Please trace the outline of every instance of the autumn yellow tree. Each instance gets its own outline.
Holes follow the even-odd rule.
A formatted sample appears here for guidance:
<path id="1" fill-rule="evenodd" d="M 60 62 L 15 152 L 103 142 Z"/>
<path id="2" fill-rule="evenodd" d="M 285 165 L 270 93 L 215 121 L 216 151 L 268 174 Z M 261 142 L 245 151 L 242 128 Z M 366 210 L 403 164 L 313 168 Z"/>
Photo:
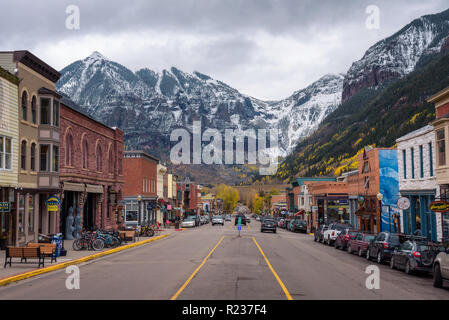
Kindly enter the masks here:
<path id="1" fill-rule="evenodd" d="M 223 203 L 223 211 L 226 213 L 232 213 L 236 207 L 239 200 L 239 192 L 235 189 L 229 186 L 222 184 L 217 187 L 217 198 L 222 199 Z"/>

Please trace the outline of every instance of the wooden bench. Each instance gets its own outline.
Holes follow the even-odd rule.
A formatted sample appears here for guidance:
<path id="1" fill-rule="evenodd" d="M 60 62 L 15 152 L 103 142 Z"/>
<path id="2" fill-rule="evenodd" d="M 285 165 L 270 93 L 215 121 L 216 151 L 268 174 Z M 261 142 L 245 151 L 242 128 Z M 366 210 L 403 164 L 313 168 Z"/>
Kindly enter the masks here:
<path id="1" fill-rule="evenodd" d="M 7 247 L 5 256 L 5 260 L 4 269 L 9 264 L 11 268 L 12 258 L 21 258 L 20 262 L 21 264 L 24 260 L 26 264 L 28 258 L 37 258 L 38 260 L 38 268 L 42 265 L 43 268 L 44 266 L 44 261 L 45 257 L 46 256 L 41 253 L 41 248 L 39 247 Z M 8 260 L 9 257 L 9 262 Z"/>
<path id="2" fill-rule="evenodd" d="M 120 236 L 123 242 L 124 240 L 125 242 L 125 243 L 129 240 L 135 242 L 135 231 L 133 230 L 127 230 L 123 231 L 118 231 L 120 232 Z"/>
<path id="3" fill-rule="evenodd" d="M 56 244 L 52 243 L 28 243 L 27 247 L 40 247 L 41 254 L 45 255 L 46 257 L 50 257 L 51 259 L 51 263 L 56 262 L 57 262 L 56 257 Z"/>

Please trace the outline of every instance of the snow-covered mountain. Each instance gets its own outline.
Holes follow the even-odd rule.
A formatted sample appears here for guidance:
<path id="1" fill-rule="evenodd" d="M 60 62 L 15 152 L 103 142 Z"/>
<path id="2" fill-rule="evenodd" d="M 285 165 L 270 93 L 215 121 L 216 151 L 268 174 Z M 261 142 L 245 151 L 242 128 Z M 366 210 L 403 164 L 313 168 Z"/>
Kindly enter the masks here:
<path id="1" fill-rule="evenodd" d="M 362 59 L 354 62 L 345 76 L 342 100 L 345 101 L 361 89 L 376 86 L 386 81 L 403 77 L 413 71 L 419 63 L 431 54 L 438 52 L 443 48 L 447 39 L 449 31 L 449 10 L 436 14 L 423 16 L 413 21 L 393 35 L 380 41 L 367 50 Z"/>
<path id="2" fill-rule="evenodd" d="M 70 64 L 61 71 L 62 76 L 57 84 L 57 89 L 81 106 L 90 114 L 112 126 L 118 126 L 124 129 L 129 143 L 134 147 L 150 147 L 156 140 L 162 144 L 161 148 L 168 147 L 168 136 L 173 129 L 181 127 L 190 128 L 194 120 L 201 120 L 203 128 L 216 128 L 222 130 L 228 128 L 239 128 L 243 130 L 265 128 L 278 128 L 280 135 L 280 155 L 284 156 L 295 146 L 296 142 L 312 133 L 328 113 L 334 110 L 340 103 L 343 85 L 343 75 L 326 75 L 306 88 L 281 101 L 263 101 L 246 95 L 224 83 L 198 72 L 186 73 L 174 67 L 158 73 L 146 68 L 133 72 L 125 67 L 106 58 L 98 52 L 94 52 L 88 57 Z"/>

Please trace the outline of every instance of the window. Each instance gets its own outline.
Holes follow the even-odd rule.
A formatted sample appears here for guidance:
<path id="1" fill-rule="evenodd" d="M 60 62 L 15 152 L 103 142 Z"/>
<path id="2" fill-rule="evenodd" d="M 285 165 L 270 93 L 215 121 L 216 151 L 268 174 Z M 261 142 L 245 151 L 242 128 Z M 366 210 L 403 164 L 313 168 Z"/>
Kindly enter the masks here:
<path id="1" fill-rule="evenodd" d="M 433 173 L 433 156 L 432 143 L 429 143 L 429 159 L 430 171 L 430 175 L 432 178 L 434 174 Z"/>
<path id="2" fill-rule="evenodd" d="M 22 170 L 26 170 L 26 150 L 27 148 L 26 143 L 27 145 L 26 141 L 22 141 L 21 146 L 21 168 Z"/>
<path id="3" fill-rule="evenodd" d="M 57 127 L 59 127 L 59 101 L 53 100 L 53 125 Z"/>
<path id="4" fill-rule="evenodd" d="M 363 168 L 362 173 L 368 173 L 370 170 L 369 162 L 365 162 Z"/>
<path id="5" fill-rule="evenodd" d="M 419 146 L 420 156 L 420 178 L 423 178 L 424 176 L 423 159 L 423 146 L 421 146 L 423 145 Z"/>
<path id="6" fill-rule="evenodd" d="M 47 98 L 41 98 L 40 101 L 40 124 L 50 124 L 50 115 L 51 103 L 51 99 Z"/>
<path id="7" fill-rule="evenodd" d="M 32 97 L 31 108 L 31 120 L 33 124 L 36 124 L 37 122 L 37 114 L 36 97 L 34 96 Z"/>
<path id="8" fill-rule="evenodd" d="M 12 142 L 11 138 L 0 136 L 0 169 L 4 169 L 9 170 L 11 169 L 12 147 Z"/>
<path id="9" fill-rule="evenodd" d="M 25 196 L 22 194 L 20 194 L 19 197 L 19 206 L 18 225 L 18 232 L 21 234 L 25 233 L 24 232 L 25 213 Z"/>
<path id="10" fill-rule="evenodd" d="M 84 140 L 83 143 L 83 152 L 82 167 L 85 169 L 89 168 L 88 167 L 88 145 L 87 140 Z"/>
<path id="11" fill-rule="evenodd" d="M 97 171 L 101 172 L 102 170 L 102 149 L 99 143 L 97 146 L 96 155 L 97 167 Z"/>
<path id="12" fill-rule="evenodd" d="M 403 157 L 403 175 L 404 179 L 407 179 L 407 174 L 406 159 L 406 150 L 404 150 L 402 151 Z"/>
<path id="13" fill-rule="evenodd" d="M 112 151 L 112 146 L 109 151 L 109 172 L 112 173 L 114 172 L 114 163 Z"/>
<path id="14" fill-rule="evenodd" d="M 415 177 L 415 173 L 414 158 L 414 148 L 411 148 L 411 167 L 412 179 L 416 178 Z"/>
<path id="15" fill-rule="evenodd" d="M 137 201 L 128 201 L 126 204 L 126 222 L 135 221 L 137 221 L 138 211 L 138 205 Z"/>
<path id="16" fill-rule="evenodd" d="M 52 167 L 52 171 L 54 172 L 58 172 L 59 170 L 59 147 L 57 146 L 53 146 L 53 150 Z"/>
<path id="17" fill-rule="evenodd" d="M 36 144 L 34 143 L 31 144 L 30 157 L 30 162 L 31 160 L 30 167 L 31 171 L 35 171 L 36 170 L 35 166 L 36 150 Z"/>
<path id="18" fill-rule="evenodd" d="M 438 157 L 438 166 L 444 166 L 446 161 L 445 146 L 445 134 L 444 130 L 446 129 L 442 129 L 437 131 L 437 145 L 438 151 L 437 149 Z"/>
<path id="19" fill-rule="evenodd" d="M 65 151 L 66 149 L 65 156 L 65 162 L 66 166 L 73 166 L 73 138 L 71 134 L 68 134 L 66 138 L 66 146 Z"/>
<path id="20" fill-rule="evenodd" d="M 40 145 L 40 171 L 49 171 L 50 167 L 50 159 L 49 152 L 50 150 L 49 145 Z"/>
<path id="21" fill-rule="evenodd" d="M 34 232 L 34 196 L 32 195 L 28 195 L 28 231 L 30 232 Z"/>
<path id="22" fill-rule="evenodd" d="M 21 107 L 22 113 L 22 120 L 27 120 L 27 108 L 28 100 L 27 93 L 25 90 L 22 94 L 22 109 Z"/>

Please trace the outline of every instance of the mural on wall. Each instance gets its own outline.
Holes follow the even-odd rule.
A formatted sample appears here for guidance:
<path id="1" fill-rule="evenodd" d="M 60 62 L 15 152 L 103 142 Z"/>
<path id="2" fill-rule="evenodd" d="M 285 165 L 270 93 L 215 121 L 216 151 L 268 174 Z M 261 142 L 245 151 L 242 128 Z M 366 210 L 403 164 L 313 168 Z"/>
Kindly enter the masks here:
<path id="1" fill-rule="evenodd" d="M 391 150 L 379 150 L 379 175 L 380 191 L 383 195 L 381 210 L 381 231 L 395 231 L 394 216 L 400 216 L 400 211 L 397 207 L 397 202 L 399 195 L 399 184 L 398 165 L 397 152 L 396 148 Z"/>

